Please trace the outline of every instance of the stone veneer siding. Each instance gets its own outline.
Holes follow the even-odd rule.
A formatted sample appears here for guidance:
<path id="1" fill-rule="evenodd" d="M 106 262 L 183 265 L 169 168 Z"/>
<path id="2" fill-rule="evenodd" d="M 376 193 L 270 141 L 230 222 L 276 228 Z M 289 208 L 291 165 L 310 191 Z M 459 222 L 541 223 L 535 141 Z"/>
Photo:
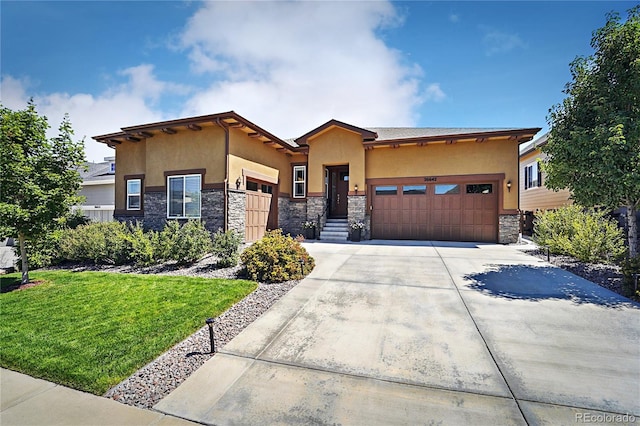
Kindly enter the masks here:
<path id="1" fill-rule="evenodd" d="M 287 197 L 278 197 L 278 226 L 282 229 L 284 234 L 290 234 L 295 236 L 303 233 L 302 228 L 303 222 L 307 220 L 307 204 L 303 201 L 294 201 Z"/>
<path id="2" fill-rule="evenodd" d="M 167 222 L 167 209 L 166 192 L 144 192 L 144 216 L 115 215 L 115 218 L 120 221 L 133 222 L 137 221 L 142 222 L 145 229 L 162 230 Z M 201 219 L 205 224 L 205 228 L 211 232 L 215 232 L 219 229 L 224 227 L 224 195 L 222 190 L 202 190 L 201 194 L 202 198 L 201 205 Z"/>
<path id="3" fill-rule="evenodd" d="M 306 202 L 307 206 L 307 210 L 306 221 L 318 222 L 318 216 L 321 215 L 320 223 L 316 223 L 316 231 L 318 234 L 326 222 L 327 218 L 325 213 L 326 202 L 326 198 L 323 196 L 319 197 L 308 197 Z"/>
<path id="4" fill-rule="evenodd" d="M 246 191 L 233 190 L 229 189 L 228 192 L 228 229 L 234 230 L 240 234 L 244 241 L 246 226 Z"/>
<path id="5" fill-rule="evenodd" d="M 370 215 L 366 215 L 366 195 L 348 195 L 348 220 L 349 224 L 356 221 L 360 221 L 364 223 L 365 227 L 360 238 L 365 239 L 369 239 L 370 235 Z"/>
<path id="6" fill-rule="evenodd" d="M 499 215 L 499 219 L 498 242 L 501 244 L 505 244 L 514 243 L 518 242 L 519 234 L 519 215 L 515 214 L 516 215 Z"/>

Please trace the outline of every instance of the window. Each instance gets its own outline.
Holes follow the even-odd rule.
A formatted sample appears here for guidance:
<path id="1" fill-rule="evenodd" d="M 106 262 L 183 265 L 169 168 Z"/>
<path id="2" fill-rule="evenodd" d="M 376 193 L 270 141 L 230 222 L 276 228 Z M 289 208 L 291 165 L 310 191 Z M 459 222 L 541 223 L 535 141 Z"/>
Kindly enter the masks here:
<path id="1" fill-rule="evenodd" d="M 403 188 L 403 195 L 410 195 L 417 194 L 422 195 L 426 194 L 426 185 L 404 185 Z"/>
<path id="2" fill-rule="evenodd" d="M 538 162 L 535 162 L 528 165 L 524 168 L 524 189 L 536 188 L 542 186 L 542 174 Z"/>
<path id="3" fill-rule="evenodd" d="M 459 194 L 460 192 L 460 186 L 456 184 L 436 184 L 435 187 L 435 194 L 438 195 L 442 195 Z"/>
<path id="4" fill-rule="evenodd" d="M 378 195 L 396 195 L 397 193 L 397 186 L 376 186 L 375 189 L 375 194 Z"/>
<path id="5" fill-rule="evenodd" d="M 258 191 L 258 182 L 248 181 L 246 183 L 246 189 L 250 191 Z"/>
<path id="6" fill-rule="evenodd" d="M 127 197 L 127 210 L 141 210 L 141 179 L 130 179 L 126 181 Z"/>
<path id="7" fill-rule="evenodd" d="M 306 195 L 306 166 L 293 166 L 293 198 L 304 198 Z"/>
<path id="8" fill-rule="evenodd" d="M 167 193 L 168 200 L 167 213 L 168 218 L 199 218 L 201 209 L 201 175 L 184 175 L 182 176 L 168 176 Z"/>
<path id="9" fill-rule="evenodd" d="M 469 194 L 489 194 L 493 192 L 493 185 L 491 184 L 470 184 L 466 185 L 466 193 Z"/>

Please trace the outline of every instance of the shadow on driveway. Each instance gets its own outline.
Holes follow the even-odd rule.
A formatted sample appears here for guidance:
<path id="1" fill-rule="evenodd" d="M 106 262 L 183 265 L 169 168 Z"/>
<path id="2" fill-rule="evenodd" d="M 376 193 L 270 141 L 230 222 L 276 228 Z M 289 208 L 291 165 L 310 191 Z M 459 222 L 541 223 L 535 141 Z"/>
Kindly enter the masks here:
<path id="1" fill-rule="evenodd" d="M 632 307 L 640 310 L 640 304 L 626 298 L 575 275 L 558 268 L 546 266 L 542 267 L 527 265 L 487 265 L 490 269 L 486 272 L 464 275 L 465 279 L 470 281 L 466 287 L 480 292 L 485 295 L 509 299 L 526 300 L 535 302 L 543 300 L 569 300 L 575 304 L 594 304 L 610 308 Z"/>

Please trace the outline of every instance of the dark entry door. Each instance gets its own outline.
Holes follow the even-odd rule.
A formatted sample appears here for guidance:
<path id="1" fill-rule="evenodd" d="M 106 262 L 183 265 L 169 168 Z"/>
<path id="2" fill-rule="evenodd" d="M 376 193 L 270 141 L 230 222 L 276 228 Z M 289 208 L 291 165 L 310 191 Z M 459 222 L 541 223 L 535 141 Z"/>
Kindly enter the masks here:
<path id="1" fill-rule="evenodd" d="M 346 218 L 348 212 L 347 208 L 348 204 L 347 200 L 349 185 L 349 167 L 347 166 L 329 167 L 329 199 L 330 205 L 329 212 L 329 216 L 333 218 Z"/>

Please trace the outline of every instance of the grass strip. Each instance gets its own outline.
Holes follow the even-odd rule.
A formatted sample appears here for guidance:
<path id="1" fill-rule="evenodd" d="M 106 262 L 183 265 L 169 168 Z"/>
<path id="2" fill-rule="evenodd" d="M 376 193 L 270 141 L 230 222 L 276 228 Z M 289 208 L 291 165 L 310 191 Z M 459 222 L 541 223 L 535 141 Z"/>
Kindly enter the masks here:
<path id="1" fill-rule="evenodd" d="M 170 276 L 106 273 L 94 272 L 46 271 L 29 273 L 31 280 L 42 283 L 34 287 L 0 294 L 0 366 L 15 370 L 77 389 L 101 395 L 144 365 L 203 326 L 205 318 L 218 316 L 255 289 L 258 285 L 252 281 Z M 10 287 L 20 280 L 20 274 L 10 274 L 0 277 L 0 287 Z"/>

